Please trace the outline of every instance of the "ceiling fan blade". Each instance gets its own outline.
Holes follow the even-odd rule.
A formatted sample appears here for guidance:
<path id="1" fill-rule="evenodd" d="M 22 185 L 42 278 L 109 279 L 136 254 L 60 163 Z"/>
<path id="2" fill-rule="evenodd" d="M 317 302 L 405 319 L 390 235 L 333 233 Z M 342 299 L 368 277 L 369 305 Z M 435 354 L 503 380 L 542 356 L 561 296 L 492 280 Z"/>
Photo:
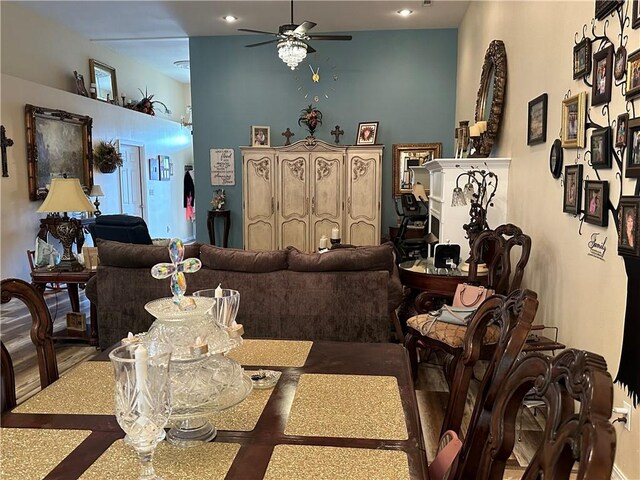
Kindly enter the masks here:
<path id="1" fill-rule="evenodd" d="M 314 48 L 307 44 L 306 43 L 307 47 L 307 54 L 315 53 L 317 51 Z"/>
<path id="2" fill-rule="evenodd" d="M 350 35 L 310 35 L 308 36 L 310 40 L 341 40 L 345 41 L 352 40 L 352 36 Z"/>
<path id="3" fill-rule="evenodd" d="M 252 44 L 246 45 L 244 46 L 247 47 L 254 47 L 268 44 L 277 42 L 280 40 L 276 39 L 274 39 L 272 40 L 266 41 Z"/>
<path id="4" fill-rule="evenodd" d="M 293 33 L 296 34 L 303 34 L 307 32 L 309 30 L 315 27 L 317 24 L 313 22 L 307 21 L 305 21 L 297 27 L 294 31 Z"/>
<path id="5" fill-rule="evenodd" d="M 263 34 L 277 36 L 278 34 L 276 33 L 263 31 L 250 29 L 238 29 L 238 31 L 253 33 Z"/>

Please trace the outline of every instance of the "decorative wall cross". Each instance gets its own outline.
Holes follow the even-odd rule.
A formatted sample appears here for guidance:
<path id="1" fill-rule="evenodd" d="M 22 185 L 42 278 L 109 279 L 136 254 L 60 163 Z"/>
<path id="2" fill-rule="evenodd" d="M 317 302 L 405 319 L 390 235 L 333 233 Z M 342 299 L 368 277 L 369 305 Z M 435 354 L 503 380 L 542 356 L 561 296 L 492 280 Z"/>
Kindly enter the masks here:
<path id="1" fill-rule="evenodd" d="M 334 131 L 333 129 L 330 133 L 335 136 L 335 143 L 338 144 L 340 135 L 344 135 L 344 131 L 340 129 L 339 125 L 336 125 Z"/>
<path id="2" fill-rule="evenodd" d="M 188 310 L 195 307 L 195 302 L 191 299 L 185 299 L 184 296 L 187 288 L 184 273 L 196 273 L 201 267 L 201 261 L 196 258 L 189 258 L 183 261 L 184 255 L 184 245 L 180 239 L 171 239 L 168 249 L 172 263 L 160 263 L 153 266 L 151 270 L 152 276 L 157 279 L 163 279 L 171 276 L 171 291 L 173 295 L 173 300 L 181 309 Z"/>
<path id="3" fill-rule="evenodd" d="M 290 145 L 290 137 L 294 136 L 296 135 L 292 132 L 291 132 L 289 128 L 287 127 L 286 131 L 281 134 L 282 135 L 286 137 L 285 145 Z"/>
<path id="4" fill-rule="evenodd" d="M 11 147 L 14 143 L 12 139 L 6 137 L 6 130 L 4 126 L 0 126 L 0 140 L 1 150 L 2 172 L 2 177 L 8 177 L 7 150 L 6 152 L 7 147 Z"/>

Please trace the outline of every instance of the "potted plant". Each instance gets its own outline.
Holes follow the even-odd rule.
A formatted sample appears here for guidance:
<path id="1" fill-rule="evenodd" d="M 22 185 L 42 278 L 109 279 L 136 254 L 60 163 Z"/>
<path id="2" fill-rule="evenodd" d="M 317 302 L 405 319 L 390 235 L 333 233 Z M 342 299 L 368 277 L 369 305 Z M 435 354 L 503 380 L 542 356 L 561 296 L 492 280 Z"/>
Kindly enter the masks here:
<path id="1" fill-rule="evenodd" d="M 307 129 L 312 138 L 317 127 L 322 125 L 322 113 L 316 108 L 310 105 L 308 107 L 301 110 L 300 116 L 298 120 L 298 125 L 300 126 L 304 125 Z"/>
<path id="2" fill-rule="evenodd" d="M 99 141 L 94 149 L 93 158 L 94 167 L 103 173 L 112 173 L 119 167 L 123 165 L 122 155 L 118 151 L 114 142 L 112 141 Z"/>

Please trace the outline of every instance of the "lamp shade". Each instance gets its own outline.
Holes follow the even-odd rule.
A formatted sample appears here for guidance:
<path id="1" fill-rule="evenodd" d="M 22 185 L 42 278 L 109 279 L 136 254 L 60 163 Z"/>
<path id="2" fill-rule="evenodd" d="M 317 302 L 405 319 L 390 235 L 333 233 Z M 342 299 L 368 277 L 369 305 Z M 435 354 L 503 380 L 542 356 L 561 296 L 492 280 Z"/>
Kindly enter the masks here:
<path id="1" fill-rule="evenodd" d="M 96 184 L 94 184 L 89 195 L 91 197 L 100 197 L 104 196 L 104 194 L 102 190 L 100 185 Z"/>
<path id="2" fill-rule="evenodd" d="M 417 183 L 413 185 L 412 192 L 415 197 L 422 200 L 426 201 L 428 200 L 428 196 L 423 185 L 419 182 L 417 182 Z"/>
<path id="3" fill-rule="evenodd" d="M 95 211 L 95 207 L 89 201 L 84 192 L 78 179 L 76 178 L 54 178 L 51 183 L 50 189 L 43 203 L 37 211 L 39 213 L 64 212 L 91 212 Z"/>

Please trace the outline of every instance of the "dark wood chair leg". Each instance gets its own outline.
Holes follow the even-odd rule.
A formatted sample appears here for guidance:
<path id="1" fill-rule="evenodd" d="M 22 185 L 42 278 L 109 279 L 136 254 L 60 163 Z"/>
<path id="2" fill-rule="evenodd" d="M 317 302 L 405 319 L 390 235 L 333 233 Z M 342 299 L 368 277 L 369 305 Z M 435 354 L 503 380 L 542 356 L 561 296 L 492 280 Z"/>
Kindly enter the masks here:
<path id="1" fill-rule="evenodd" d="M 394 333 L 397 343 L 403 343 L 404 335 L 401 324 L 396 311 L 393 311 L 390 316 L 390 320 L 392 325 L 394 329 Z"/>
<path id="2" fill-rule="evenodd" d="M 411 369 L 412 377 L 415 383 L 417 376 L 418 365 L 417 342 L 417 336 L 409 330 L 405 338 L 404 345 L 408 352 Z"/>

